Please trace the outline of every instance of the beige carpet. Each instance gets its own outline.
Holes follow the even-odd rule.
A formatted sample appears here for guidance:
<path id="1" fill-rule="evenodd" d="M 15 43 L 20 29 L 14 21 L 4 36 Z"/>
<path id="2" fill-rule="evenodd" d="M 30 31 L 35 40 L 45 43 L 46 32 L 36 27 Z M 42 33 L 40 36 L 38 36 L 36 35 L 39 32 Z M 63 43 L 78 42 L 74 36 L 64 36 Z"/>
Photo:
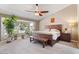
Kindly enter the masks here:
<path id="1" fill-rule="evenodd" d="M 31 44 L 29 41 L 29 39 L 19 39 L 21 40 L 16 40 L 8 44 L 4 44 L 3 46 L 0 46 L 0 54 L 74 54 L 79 53 L 79 49 L 74 48 L 64 45 L 60 43 L 56 43 L 53 47 L 48 46 L 44 48 L 42 48 L 42 45 L 37 43 L 32 42 Z"/>

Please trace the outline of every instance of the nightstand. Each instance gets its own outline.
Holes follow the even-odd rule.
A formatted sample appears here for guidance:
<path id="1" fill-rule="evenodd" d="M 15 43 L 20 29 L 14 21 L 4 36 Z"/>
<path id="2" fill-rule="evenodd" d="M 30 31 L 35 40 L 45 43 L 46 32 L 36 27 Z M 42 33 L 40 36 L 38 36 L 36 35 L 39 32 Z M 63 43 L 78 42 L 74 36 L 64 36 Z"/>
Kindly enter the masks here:
<path id="1" fill-rule="evenodd" d="M 62 33 L 61 36 L 60 40 L 70 42 L 71 40 L 71 34 L 69 33 Z"/>

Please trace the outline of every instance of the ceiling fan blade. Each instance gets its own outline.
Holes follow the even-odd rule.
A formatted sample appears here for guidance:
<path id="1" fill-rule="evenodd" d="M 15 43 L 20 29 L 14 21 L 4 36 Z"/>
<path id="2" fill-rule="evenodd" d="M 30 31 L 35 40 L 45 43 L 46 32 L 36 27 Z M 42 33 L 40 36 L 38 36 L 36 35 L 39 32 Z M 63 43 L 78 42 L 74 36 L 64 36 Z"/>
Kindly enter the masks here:
<path id="1" fill-rule="evenodd" d="M 43 14 L 41 13 L 39 13 L 39 16 L 43 16 Z"/>
<path id="2" fill-rule="evenodd" d="M 42 13 L 48 13 L 48 11 L 39 11 Z"/>
<path id="3" fill-rule="evenodd" d="M 29 12 L 35 12 L 37 11 L 26 10 L 24 11 Z"/>

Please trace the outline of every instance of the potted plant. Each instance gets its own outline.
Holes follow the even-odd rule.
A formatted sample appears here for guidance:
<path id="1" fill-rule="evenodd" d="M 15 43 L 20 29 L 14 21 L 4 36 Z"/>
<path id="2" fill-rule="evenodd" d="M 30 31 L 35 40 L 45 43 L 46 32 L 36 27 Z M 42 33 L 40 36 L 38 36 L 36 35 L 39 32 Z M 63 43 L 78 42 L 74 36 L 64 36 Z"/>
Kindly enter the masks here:
<path id="1" fill-rule="evenodd" d="M 25 33 L 25 23 L 21 22 L 23 23 L 20 23 L 20 31 L 22 31 L 21 36 L 22 39 L 24 39 Z"/>
<path id="2" fill-rule="evenodd" d="M 8 34 L 8 38 L 11 40 L 7 41 L 7 43 L 11 42 L 11 41 L 13 38 L 13 33 L 15 25 L 17 18 L 16 16 L 12 16 L 8 17 L 5 17 L 3 23 L 5 27 Z"/>
<path id="3" fill-rule="evenodd" d="M 28 36 L 28 37 L 32 35 L 32 31 L 30 30 L 29 26 L 27 26 L 25 32 Z"/>

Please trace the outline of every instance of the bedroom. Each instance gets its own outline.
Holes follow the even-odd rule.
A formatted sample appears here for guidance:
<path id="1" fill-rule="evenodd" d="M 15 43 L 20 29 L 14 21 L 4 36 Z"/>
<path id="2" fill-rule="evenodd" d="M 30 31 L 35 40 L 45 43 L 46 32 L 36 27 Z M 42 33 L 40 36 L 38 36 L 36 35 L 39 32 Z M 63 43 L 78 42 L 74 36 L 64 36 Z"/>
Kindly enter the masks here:
<path id="1" fill-rule="evenodd" d="M 10 16 L 11 15 L 19 16 L 20 20 L 24 19 L 24 22 L 28 21 L 28 24 L 29 22 L 34 22 L 34 26 L 33 27 L 34 27 L 34 31 L 43 31 L 43 32 L 39 32 L 42 33 L 41 35 L 43 36 L 42 34 L 48 34 L 49 33 L 49 34 L 52 34 L 48 32 L 48 33 L 46 33 L 47 31 L 51 31 L 51 29 L 57 29 L 60 30 L 62 32 L 62 34 L 60 33 L 61 36 L 60 38 L 60 41 L 56 43 L 57 44 L 57 46 L 54 45 L 51 47 L 50 46 L 46 46 L 44 48 L 42 48 L 42 45 L 38 44 L 38 43 L 29 42 L 30 40 L 29 40 L 30 39 L 25 36 L 25 40 L 23 40 L 22 39 L 20 40 L 18 39 L 18 40 L 14 41 L 11 42 L 11 43 L 3 45 L 3 43 L 5 43 L 5 42 L 3 42 L 4 41 L 3 38 L 1 38 L 1 43 L 3 46 L 1 46 L 1 48 L 0 48 L 0 53 L 49 53 L 50 54 L 50 53 L 79 53 L 78 50 L 76 51 L 76 49 L 75 48 L 78 48 L 78 45 L 79 45 L 78 43 L 78 22 L 77 22 L 78 20 L 77 20 L 78 13 L 79 13 L 78 8 L 79 8 L 79 5 L 76 5 L 76 4 L 38 4 L 39 8 L 42 8 L 40 10 L 45 10 L 45 11 L 48 11 L 48 13 L 43 13 L 40 17 L 38 14 L 34 15 L 34 12 L 32 13 L 32 12 L 29 12 L 29 10 L 33 10 L 34 11 L 37 5 L 34 4 L 32 5 L 32 4 L 30 4 L 29 5 L 27 4 L 25 5 L 25 4 L 22 5 L 20 4 L 17 5 L 17 4 L 15 4 L 13 5 L 12 3 L 11 5 L 5 5 L 5 4 L 4 5 L 0 5 L 0 15 L 2 16 L 0 18 L 2 20 L 2 17 L 4 17 L 4 16 Z M 67 47 L 71 49 L 68 49 L 69 51 L 67 51 L 65 52 L 65 51 L 63 51 L 64 50 L 64 48 L 66 48 L 67 49 Z M 48 50 L 47 49 L 50 49 L 51 50 L 53 49 L 54 51 L 49 51 L 49 52 L 47 52 Z M 63 48 L 59 50 L 55 50 L 56 48 Z M 42 38 L 45 39 L 46 42 L 46 39 L 48 40 L 47 38 L 46 35 L 45 36 L 46 38 Z M 67 47 L 62 47 L 62 45 L 67 46 Z M 12 47 L 13 46 L 16 44 L 16 46 L 15 47 Z M 17 47 L 18 45 L 21 45 L 21 47 L 19 46 L 19 47 Z M 26 48 L 24 49 L 25 45 L 27 46 Z M 17 47 L 16 50 L 12 50 L 15 49 L 15 47 Z M 35 49 L 35 50 L 33 50 L 31 51 L 31 49 Z M 22 48 L 24 51 L 21 51 Z M 3 50 L 7 49 L 6 51 Z M 4 30 L 1 28 L 1 30 Z M 4 33 L 1 31 L 1 33 Z M 4 9 L 3 7 L 5 7 Z M 59 25 L 61 25 L 60 27 Z M 26 39 L 28 39 L 27 41 Z M 18 44 L 16 44 L 18 42 Z M 17 50 L 18 52 L 16 52 Z M 56 51 L 58 51 L 58 52 L 56 52 Z M 72 50 L 73 52 L 71 52 Z M 22 21 L 19 21 L 22 22 Z M 37 33 L 39 34 L 38 32 Z M 6 47 L 6 48 L 3 48 Z M 11 48 L 8 48 L 11 47 Z M 74 47 L 74 48 L 71 48 Z M 14 52 L 11 52 L 14 51 Z M 15 7 L 15 6 L 17 6 Z M 42 15 L 44 15 L 42 16 Z M 43 32 L 45 32 L 43 33 Z M 23 44 L 23 43 L 25 43 Z M 12 44 L 10 45 L 10 44 Z M 8 47 L 8 46 L 10 46 Z M 58 47 L 58 46 L 60 46 Z M 18 50 L 19 49 L 19 51 Z M 25 49 L 27 49 L 25 50 Z M 30 49 L 28 50 L 28 49 Z M 35 50 L 37 50 L 35 51 Z M 36 11 L 35 11 L 36 12 Z M 30 16 L 29 16 L 30 15 Z M 1 36 L 2 37 L 2 36 Z M 29 43 L 28 42 L 29 42 Z M 59 44 L 59 45 L 58 45 Z M 23 45 L 24 45 L 24 46 Z M 28 46 L 27 45 L 28 45 Z M 27 48 L 28 47 L 28 48 Z M 36 48 L 36 49 L 35 48 Z M 45 50 L 44 50 L 45 49 Z M 63 50 L 62 50 L 63 49 Z M 27 50 L 27 51 L 26 51 Z M 71 50 L 71 51 L 70 51 Z M 73 51 L 74 50 L 74 51 Z M 54 52 L 55 51 L 55 52 Z M 61 51 L 61 52 L 60 52 Z M 70 51 L 70 52 L 69 51 Z"/>

